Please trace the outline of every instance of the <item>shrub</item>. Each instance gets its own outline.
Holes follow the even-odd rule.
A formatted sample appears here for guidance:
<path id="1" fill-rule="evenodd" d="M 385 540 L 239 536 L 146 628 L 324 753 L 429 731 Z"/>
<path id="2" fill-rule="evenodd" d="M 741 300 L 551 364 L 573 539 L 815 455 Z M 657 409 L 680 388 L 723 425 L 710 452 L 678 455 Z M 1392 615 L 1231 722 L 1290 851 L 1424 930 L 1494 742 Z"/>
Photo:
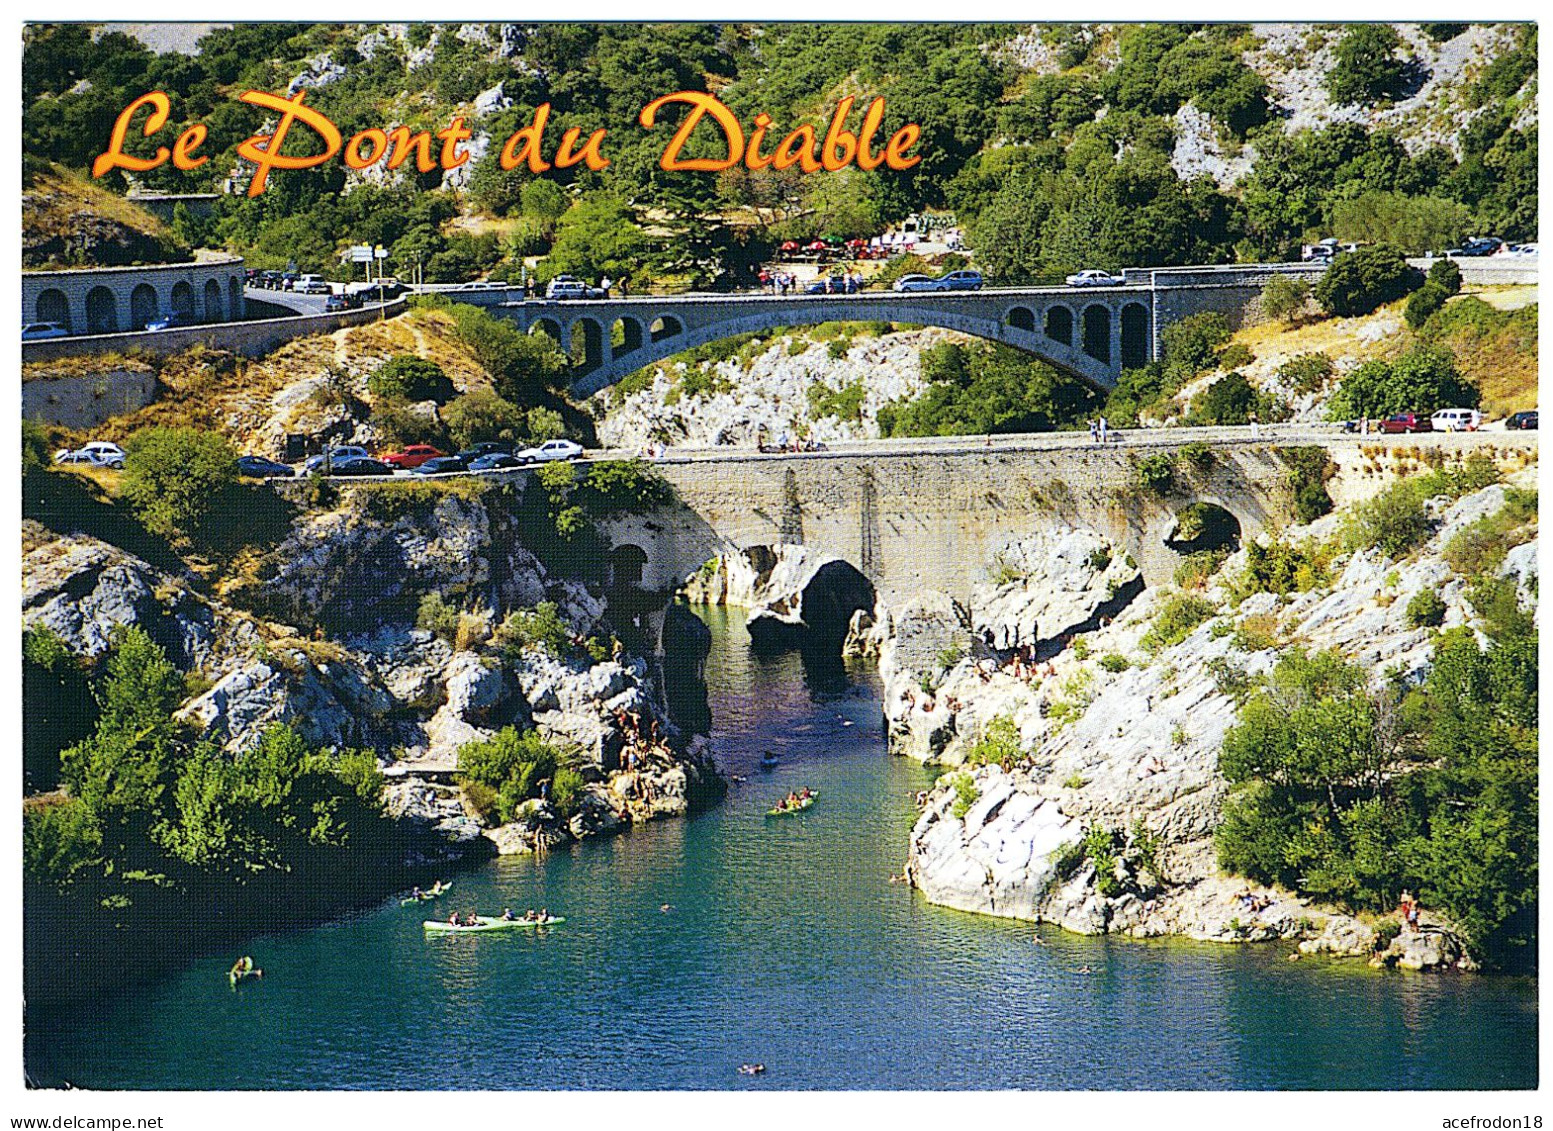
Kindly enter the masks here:
<path id="1" fill-rule="evenodd" d="M 1278 379 L 1298 394 L 1305 394 L 1316 391 L 1335 370 L 1332 359 L 1322 351 L 1299 355 L 1286 361 L 1277 371 Z"/>
<path id="2" fill-rule="evenodd" d="M 1350 549 L 1377 548 L 1390 557 L 1395 558 L 1406 554 L 1427 540 L 1431 531 L 1431 525 L 1424 508 L 1424 497 L 1415 484 L 1404 480 L 1359 506 L 1349 517 L 1344 528 L 1344 542 Z"/>
<path id="3" fill-rule="evenodd" d="M 987 723 L 976 743 L 966 753 L 966 763 L 972 765 L 996 764 L 1008 770 L 1023 756 L 1020 733 L 1013 719 L 1008 716 L 1000 716 Z"/>
<path id="4" fill-rule="evenodd" d="M 1396 31 L 1388 24 L 1357 24 L 1350 27 L 1335 49 L 1335 61 L 1326 78 L 1326 86 L 1334 102 L 1341 104 L 1369 105 L 1400 98 L 1404 90 L 1406 65 L 1396 57 L 1402 42 Z"/>
<path id="5" fill-rule="evenodd" d="M 578 811 L 585 789 L 585 781 L 580 773 L 572 769 L 563 767 L 555 770 L 551 780 L 548 799 L 552 807 L 562 819 L 568 819 Z"/>
<path id="6" fill-rule="evenodd" d="M 1287 406 L 1269 394 L 1258 391 L 1242 373 L 1232 372 L 1210 385 L 1194 399 L 1190 412 L 1194 422 L 1205 425 L 1237 425 L 1247 423 L 1253 415 L 1262 422 L 1284 419 L 1288 416 Z"/>
<path id="7" fill-rule="evenodd" d="M 1280 640 L 1279 624 L 1276 615 L 1270 613 L 1248 615 L 1236 627 L 1232 642 L 1234 646 L 1244 651 L 1251 652 L 1269 650 L 1277 647 Z"/>
<path id="8" fill-rule="evenodd" d="M 1462 276 L 1459 266 L 1453 259 L 1441 258 L 1432 263 L 1427 273 L 1426 282 L 1444 290 L 1448 296 L 1454 296 L 1460 292 L 1462 285 Z"/>
<path id="9" fill-rule="evenodd" d="M 1410 296 L 1405 308 L 1405 320 L 1410 328 L 1417 330 L 1436 312 L 1443 307 L 1450 296 L 1445 289 L 1430 281 Z"/>
<path id="10" fill-rule="evenodd" d="M 1199 625 L 1214 615 L 1216 608 L 1209 602 L 1193 595 L 1177 594 L 1167 599 L 1155 617 L 1152 625 L 1139 643 L 1146 651 L 1155 652 L 1180 643 Z"/>
<path id="11" fill-rule="evenodd" d="M 969 774 L 962 773 L 955 775 L 951 783 L 954 790 L 956 799 L 951 808 L 952 815 L 957 819 L 963 819 L 971 807 L 979 797 L 979 789 Z"/>
<path id="12" fill-rule="evenodd" d="M 1433 590 L 1424 589 L 1417 592 L 1410 600 L 1405 610 L 1406 622 L 1410 628 L 1438 627 L 1442 624 L 1446 611 L 1446 604 Z"/>
<path id="13" fill-rule="evenodd" d="M 1454 535 L 1444 548 L 1443 556 L 1452 569 L 1464 577 L 1473 578 L 1497 569 L 1510 549 L 1532 539 L 1537 534 L 1532 524 L 1537 516 L 1537 497 L 1535 492 L 1511 489 L 1506 492 L 1504 506 L 1491 515 L 1485 515 Z"/>
<path id="14" fill-rule="evenodd" d="M 1400 251 L 1386 244 L 1373 244 L 1349 253 L 1339 254 L 1315 287 L 1315 297 L 1328 314 L 1344 317 L 1352 317 L 1370 313 L 1382 305 L 1400 299 L 1420 284 L 1420 273 L 1408 265 Z"/>
<path id="15" fill-rule="evenodd" d="M 811 417 L 816 420 L 831 415 L 842 421 L 856 422 L 861 420 L 863 403 L 866 398 L 866 388 L 860 380 L 834 389 L 821 382 L 810 385 L 807 392 Z"/>
<path id="16" fill-rule="evenodd" d="M 453 399 L 455 391 L 452 381 L 436 363 L 413 355 L 401 354 L 391 358 L 376 370 L 368 379 L 368 388 L 374 397 L 398 399 L 413 403 L 431 400 L 441 404 Z"/>
<path id="17" fill-rule="evenodd" d="M 1218 364 L 1222 369 L 1233 370 L 1250 364 L 1256 359 L 1250 349 L 1242 343 L 1232 342 L 1223 349 L 1218 358 Z"/>
<path id="18" fill-rule="evenodd" d="M 1145 457 L 1138 463 L 1138 484 L 1145 491 L 1157 496 L 1165 496 L 1174 489 L 1174 461 L 1169 454 L 1160 453 Z"/>
<path id="19" fill-rule="evenodd" d="M 531 609 L 519 609 L 510 611 L 496 630 L 496 639 L 516 653 L 530 647 L 537 647 L 558 658 L 570 655 L 572 632 L 560 615 L 558 605 L 553 602 L 542 602 Z"/>
<path id="20" fill-rule="evenodd" d="M 1273 276 L 1264 285 L 1261 298 L 1263 311 L 1269 318 L 1288 323 L 1306 306 L 1310 296 L 1310 286 L 1306 281 L 1285 276 Z"/>
<path id="21" fill-rule="evenodd" d="M 1339 420 L 1366 416 L 1378 418 L 1409 411 L 1427 414 L 1443 407 L 1476 407 L 1480 401 L 1479 390 L 1460 374 L 1454 355 L 1445 347 L 1433 345 L 1416 345 L 1392 363 L 1378 358 L 1367 361 L 1345 377 L 1329 402 L 1328 417 Z"/>
<path id="22" fill-rule="evenodd" d="M 1296 545 L 1275 538 L 1265 544 L 1253 541 L 1246 545 L 1246 566 L 1234 587 L 1239 598 L 1262 592 L 1284 595 L 1295 591 L 1306 592 L 1327 580 L 1327 564 L 1324 555 L 1310 544 Z"/>
<path id="23" fill-rule="evenodd" d="M 1102 572 L 1108 568 L 1112 560 L 1112 549 L 1108 546 L 1102 546 L 1095 549 L 1088 555 L 1087 561 L 1088 567 L 1096 572 Z"/>
<path id="24" fill-rule="evenodd" d="M 546 742 L 533 730 L 520 733 L 509 725 L 487 739 L 466 743 L 458 752 L 458 769 L 466 792 L 472 783 L 496 793 L 493 809 L 498 823 L 510 823 L 523 802 L 539 795 L 541 783 L 549 779 L 554 790 L 557 777 L 565 770 L 562 750 Z M 571 779 L 566 779 L 568 791 L 572 788 Z"/>
<path id="25" fill-rule="evenodd" d="M 221 435 L 186 427 L 154 427 L 137 432 L 126 442 L 126 463 L 121 493 L 148 530 L 168 538 L 187 539 L 198 536 L 237 485 L 236 453 Z"/>
<path id="26" fill-rule="evenodd" d="M 1185 556 L 1176 568 L 1173 579 L 1175 585 L 1182 589 L 1201 589 L 1205 587 L 1208 579 L 1216 572 L 1227 558 L 1229 553 L 1228 549 L 1218 549 L 1197 551 Z"/>
<path id="27" fill-rule="evenodd" d="M 460 449 L 468 449 L 479 443 L 498 440 L 517 441 L 525 438 L 525 430 L 528 418 L 522 409 L 488 389 L 476 389 L 451 400 L 440 414 L 453 445 Z"/>
<path id="28" fill-rule="evenodd" d="M 1099 658 L 1098 664 L 1104 670 L 1114 674 L 1127 670 L 1130 665 L 1126 657 L 1118 653 L 1108 653 Z"/>
<path id="29" fill-rule="evenodd" d="M 1288 483 L 1294 495 L 1294 511 L 1299 522 L 1308 523 L 1330 512 L 1334 506 L 1326 485 L 1336 475 L 1336 469 L 1324 447 L 1313 445 L 1276 449 L 1279 458 L 1289 468 Z"/>
<path id="30" fill-rule="evenodd" d="M 1211 446 L 1202 441 L 1191 441 L 1181 447 L 1177 453 L 1176 466 L 1196 475 L 1205 475 L 1213 469 L 1217 462 L 1217 457 Z"/>
<path id="31" fill-rule="evenodd" d="M 460 610 L 456 605 L 446 602 L 439 592 L 425 594 L 419 604 L 416 623 L 418 628 L 431 632 L 450 643 L 454 641 L 458 633 Z"/>

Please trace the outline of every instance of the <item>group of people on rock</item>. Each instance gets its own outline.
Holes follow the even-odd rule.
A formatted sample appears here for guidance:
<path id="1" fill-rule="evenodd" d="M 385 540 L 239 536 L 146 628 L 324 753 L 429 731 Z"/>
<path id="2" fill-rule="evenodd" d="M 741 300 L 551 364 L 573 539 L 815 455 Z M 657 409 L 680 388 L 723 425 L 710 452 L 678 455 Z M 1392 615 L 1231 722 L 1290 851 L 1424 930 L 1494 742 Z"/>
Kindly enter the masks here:
<path id="1" fill-rule="evenodd" d="M 1270 897 L 1263 895 L 1255 895 L 1247 889 L 1243 889 L 1236 899 L 1241 909 L 1251 913 L 1258 913 L 1269 907 L 1273 902 Z"/>
<path id="2" fill-rule="evenodd" d="M 1420 910 L 1418 900 L 1407 890 L 1403 890 L 1399 899 L 1398 913 L 1407 929 L 1416 933 L 1419 929 L 1419 918 Z"/>

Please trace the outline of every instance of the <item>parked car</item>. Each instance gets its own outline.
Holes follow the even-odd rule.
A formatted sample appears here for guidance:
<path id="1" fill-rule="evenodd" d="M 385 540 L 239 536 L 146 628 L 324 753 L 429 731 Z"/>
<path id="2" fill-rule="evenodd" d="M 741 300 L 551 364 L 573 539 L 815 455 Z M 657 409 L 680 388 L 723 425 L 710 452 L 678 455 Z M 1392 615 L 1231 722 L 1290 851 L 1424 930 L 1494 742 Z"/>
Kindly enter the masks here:
<path id="1" fill-rule="evenodd" d="M 1506 421 L 1505 427 L 1509 430 L 1537 430 L 1538 426 L 1537 419 L 1537 410 L 1531 410 L 1513 413 Z"/>
<path id="2" fill-rule="evenodd" d="M 517 453 L 517 457 L 526 463 L 545 462 L 573 459 L 583 454 L 583 448 L 573 441 L 564 439 L 554 439 L 535 447 L 525 449 Z"/>
<path id="3" fill-rule="evenodd" d="M 1098 287 L 1121 286 L 1125 281 L 1123 277 L 1113 275 L 1104 271 L 1091 269 L 1082 271 L 1066 277 L 1066 284 L 1071 287 Z"/>
<path id="4" fill-rule="evenodd" d="M 1445 432 L 1474 431 L 1482 424 L 1482 414 L 1476 409 L 1451 408 L 1438 410 L 1430 417 L 1431 430 Z"/>
<path id="5" fill-rule="evenodd" d="M 524 467 L 524 461 L 512 453 L 498 451 L 478 456 L 469 460 L 467 466 L 470 472 L 483 472 L 503 470 Z"/>
<path id="6" fill-rule="evenodd" d="M 145 329 L 149 331 L 161 331 L 196 325 L 197 321 L 192 315 L 185 312 L 173 311 L 152 320 L 146 324 Z"/>
<path id="7" fill-rule="evenodd" d="M 340 445 L 329 450 L 328 461 L 335 465 L 350 459 L 361 458 L 369 458 L 369 454 L 364 447 L 353 445 Z M 309 458 L 305 463 L 303 469 L 303 474 L 310 474 L 323 471 L 326 460 L 325 454 Z"/>
<path id="8" fill-rule="evenodd" d="M 57 322 L 39 322 L 22 326 L 21 341 L 44 340 L 69 336 L 70 332 L 66 326 Z"/>
<path id="9" fill-rule="evenodd" d="M 582 280 L 570 275 L 558 275 L 550 281 L 546 289 L 546 298 L 563 300 L 574 299 L 600 299 L 608 297 L 608 292 L 602 288 L 589 286 Z"/>
<path id="10" fill-rule="evenodd" d="M 900 277 L 893 285 L 893 291 L 905 293 L 937 290 L 936 281 L 932 277 L 921 274 L 908 274 Z"/>
<path id="11" fill-rule="evenodd" d="M 417 468 L 429 461 L 447 454 L 431 445 L 423 444 L 412 444 L 404 447 L 401 451 L 387 454 L 381 457 L 382 461 L 395 467 L 408 470 Z"/>
<path id="12" fill-rule="evenodd" d="M 275 270 L 264 270 L 259 273 L 256 282 L 257 286 L 264 289 L 280 290 L 282 285 L 282 273 Z"/>
<path id="13" fill-rule="evenodd" d="M 353 457 L 334 464 L 331 474 L 335 476 L 369 476 L 392 475 L 395 469 L 379 460 L 368 457 Z"/>
<path id="14" fill-rule="evenodd" d="M 246 477 L 262 479 L 295 477 L 296 472 L 290 466 L 261 456 L 251 455 L 239 456 L 237 462 L 239 474 Z"/>
<path id="15" fill-rule="evenodd" d="M 353 303 L 348 296 L 341 294 L 330 294 L 324 302 L 324 312 L 328 313 L 345 311 L 359 304 Z"/>
<path id="16" fill-rule="evenodd" d="M 469 448 L 459 451 L 457 455 L 471 462 L 482 457 L 494 454 L 513 454 L 513 443 L 505 441 L 485 441 L 473 445 Z"/>
<path id="17" fill-rule="evenodd" d="M 1430 418 L 1410 412 L 1393 415 L 1378 423 L 1378 431 L 1386 434 L 1429 432 L 1433 430 Z"/>
<path id="18" fill-rule="evenodd" d="M 1503 241 L 1493 237 L 1478 237 L 1465 240 L 1460 247 L 1449 250 L 1445 253 L 1447 257 L 1483 257 L 1495 255 L 1501 248 Z"/>
<path id="19" fill-rule="evenodd" d="M 467 471 L 469 467 L 468 461 L 458 456 L 450 456 L 444 455 L 429 459 L 419 464 L 413 469 L 416 474 L 428 475 L 454 473 Z"/>
<path id="20" fill-rule="evenodd" d="M 297 279 L 293 289 L 298 293 L 305 294 L 332 294 L 332 288 L 329 282 L 320 275 L 314 274 L 303 274 Z"/>
<path id="21" fill-rule="evenodd" d="M 125 453 L 120 446 L 113 442 L 98 441 L 90 442 L 79 449 L 73 450 L 63 449 L 55 453 L 54 459 L 57 464 L 77 464 L 121 470 L 125 463 Z"/>

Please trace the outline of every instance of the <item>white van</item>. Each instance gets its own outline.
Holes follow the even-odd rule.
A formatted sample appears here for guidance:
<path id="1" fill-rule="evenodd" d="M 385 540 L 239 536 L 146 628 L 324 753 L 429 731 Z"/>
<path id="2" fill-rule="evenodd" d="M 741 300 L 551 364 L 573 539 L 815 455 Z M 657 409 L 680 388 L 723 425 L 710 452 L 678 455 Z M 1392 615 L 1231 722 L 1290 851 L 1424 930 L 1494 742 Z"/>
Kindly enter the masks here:
<path id="1" fill-rule="evenodd" d="M 1452 408 L 1439 410 L 1432 415 L 1431 422 L 1433 430 L 1447 432 L 1476 431 L 1482 424 L 1482 415 L 1477 409 Z"/>

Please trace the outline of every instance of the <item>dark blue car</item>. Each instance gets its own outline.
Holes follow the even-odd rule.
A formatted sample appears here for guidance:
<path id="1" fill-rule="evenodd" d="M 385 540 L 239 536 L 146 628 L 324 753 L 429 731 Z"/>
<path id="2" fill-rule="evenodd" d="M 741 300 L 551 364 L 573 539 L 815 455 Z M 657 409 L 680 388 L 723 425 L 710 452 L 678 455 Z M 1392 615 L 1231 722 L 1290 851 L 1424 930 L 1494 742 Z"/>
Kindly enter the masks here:
<path id="1" fill-rule="evenodd" d="M 290 466 L 263 457 L 252 455 L 238 457 L 238 469 L 241 476 L 261 479 L 294 477 L 296 473 Z"/>
<path id="2" fill-rule="evenodd" d="M 428 475 L 454 473 L 467 471 L 469 467 L 468 461 L 459 455 L 437 457 L 426 461 L 413 470 L 414 474 Z"/>

